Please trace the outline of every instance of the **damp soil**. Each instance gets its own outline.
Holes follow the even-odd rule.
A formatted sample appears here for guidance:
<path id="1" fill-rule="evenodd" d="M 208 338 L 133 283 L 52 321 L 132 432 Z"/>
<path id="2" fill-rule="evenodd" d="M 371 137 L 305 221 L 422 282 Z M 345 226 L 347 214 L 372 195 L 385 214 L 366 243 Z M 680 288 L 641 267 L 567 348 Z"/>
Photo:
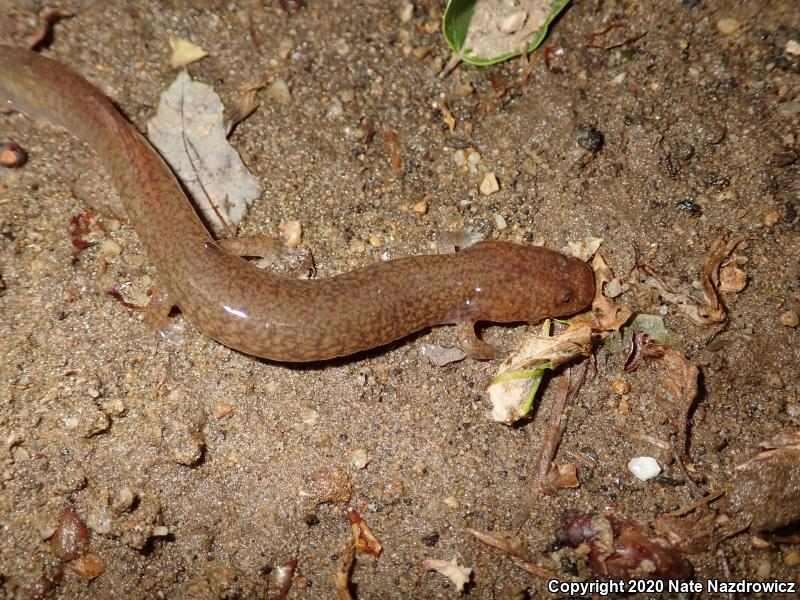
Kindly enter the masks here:
<path id="1" fill-rule="evenodd" d="M 516 60 L 486 69 L 461 65 L 445 78 L 436 76 L 449 57 L 439 32 L 440 2 L 418 1 L 406 22 L 401 3 L 313 1 L 289 17 L 278 2 L 62 2 L 72 16 L 58 22 L 44 51 L 99 85 L 141 130 L 175 73 L 168 66 L 170 34 L 202 45 L 210 56 L 188 67 L 191 75 L 214 86 L 228 106 L 254 81 L 283 79 L 292 93 L 288 102 L 261 92 L 261 108 L 237 127 L 230 140 L 264 188 L 240 231 L 277 235 L 287 221 L 300 220 L 320 278 L 387 258 L 431 252 L 440 234 L 468 229 L 492 238 L 564 249 L 569 241 L 601 236 L 603 257 L 626 284 L 619 299 L 639 312 L 663 315 L 673 345 L 702 367 L 701 391 L 690 418 L 688 462 L 698 486 L 649 438 L 668 442 L 674 431 L 659 400 L 656 365 L 624 375 L 625 353 L 598 346 L 595 370 L 569 408 L 557 463 L 577 462 L 580 487 L 540 496 L 526 512 L 547 417 L 563 373 L 552 376 L 531 419 L 513 428 L 488 420 L 485 390 L 495 366 L 470 360 L 437 369 L 419 352 L 423 343 L 455 344 L 452 328 L 438 328 L 362 355 L 311 366 L 285 366 L 245 356 L 211 341 L 186 322 L 183 345 L 156 344 L 139 314 L 105 293 L 115 287 L 134 303 L 145 303 L 156 275 L 92 153 L 65 133 L 17 115 L 0 115 L 0 142 L 16 141 L 31 155 L 24 168 L 0 172 L 0 455 L 0 582 L 5 598 L 264 598 L 272 570 L 292 559 L 298 562 L 289 598 L 329 598 L 351 535 L 345 507 L 356 509 L 384 547 L 380 557 L 358 556 L 351 578 L 358 598 L 457 598 L 448 579 L 420 567 L 425 558 L 453 560 L 474 570 L 468 598 L 542 597 L 547 584 L 470 536 L 469 528 L 499 535 L 517 530 L 531 557 L 561 577 L 590 576 L 576 554 L 552 553 L 556 530 L 568 510 L 607 512 L 641 524 L 733 484 L 736 466 L 750 458 L 761 440 L 800 427 L 797 327 L 780 324 L 779 315 L 800 308 L 798 205 L 800 57 L 786 50 L 791 40 L 800 41 L 800 16 L 793 1 L 576 1 L 557 22 L 524 83 Z M 725 326 L 701 327 L 628 277 L 639 255 L 661 275 L 686 284 L 695 279 L 711 245 L 724 228 L 745 237 L 747 287 L 722 296 L 729 315 Z M 798 546 L 742 533 L 689 558 L 697 578 L 799 580 Z M 87 523 L 87 550 L 102 566 L 100 575 L 57 557 L 51 537 L 68 505 Z M 663 478 L 640 483 L 625 467 L 632 456 L 658 457 Z M 484 337 L 511 349 L 527 329 L 523 327 L 486 327 Z M 95 213 L 86 249 L 75 248 L 73 218 Z M 17 19 L 40 3 L 2 0 L 0 17 Z M 485 196 L 478 187 L 488 171 L 496 175 L 500 190 Z M 475 152 L 481 156 L 474 173 L 458 160 Z M 631 384 L 624 403 L 616 392 L 619 378 Z M 739 22 L 733 31 L 717 25 L 725 17 Z M 456 120 L 451 131 L 439 102 Z"/>

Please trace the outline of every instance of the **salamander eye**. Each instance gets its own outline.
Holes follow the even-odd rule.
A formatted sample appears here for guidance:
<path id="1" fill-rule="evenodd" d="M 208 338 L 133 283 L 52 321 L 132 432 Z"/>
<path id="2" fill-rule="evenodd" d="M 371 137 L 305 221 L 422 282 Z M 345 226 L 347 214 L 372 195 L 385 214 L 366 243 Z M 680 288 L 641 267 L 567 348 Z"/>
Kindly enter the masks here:
<path id="1" fill-rule="evenodd" d="M 560 292 L 561 296 L 560 297 L 560 302 L 563 304 L 567 304 L 571 302 L 573 297 L 572 291 L 568 289 L 565 289 Z"/>

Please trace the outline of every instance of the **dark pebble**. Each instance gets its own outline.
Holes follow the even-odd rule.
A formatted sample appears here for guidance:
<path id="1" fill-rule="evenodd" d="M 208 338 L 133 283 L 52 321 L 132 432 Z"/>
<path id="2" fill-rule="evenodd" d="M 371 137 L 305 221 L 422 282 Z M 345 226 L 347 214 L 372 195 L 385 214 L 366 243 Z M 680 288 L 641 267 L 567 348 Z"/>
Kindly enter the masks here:
<path id="1" fill-rule="evenodd" d="M 22 147 L 15 143 L 11 142 L 4 145 L 0 150 L 0 164 L 9 168 L 16 168 L 20 167 L 26 163 L 28 158 L 28 154 Z"/>
<path id="2" fill-rule="evenodd" d="M 436 546 L 440 538 L 439 533 L 434 531 L 427 535 L 422 538 L 422 542 L 428 547 L 432 547 Z"/>
<path id="3" fill-rule="evenodd" d="M 581 125 L 576 128 L 575 137 L 578 146 L 593 153 L 599 152 L 603 145 L 604 141 L 603 134 L 595 127 L 588 125 Z"/>

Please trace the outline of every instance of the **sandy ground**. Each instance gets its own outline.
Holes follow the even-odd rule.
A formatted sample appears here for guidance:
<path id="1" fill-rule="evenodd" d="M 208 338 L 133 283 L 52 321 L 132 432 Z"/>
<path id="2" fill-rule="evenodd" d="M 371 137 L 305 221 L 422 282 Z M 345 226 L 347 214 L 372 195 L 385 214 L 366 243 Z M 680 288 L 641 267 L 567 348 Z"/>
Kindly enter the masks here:
<path id="1" fill-rule="evenodd" d="M 84 75 L 106 92 L 141 130 L 174 74 L 167 65 L 169 35 L 184 36 L 211 54 L 188 69 L 192 76 L 212 84 L 230 105 L 241 89 L 260 79 L 283 78 L 292 92 L 288 103 L 261 94 L 261 106 L 230 138 L 265 190 L 241 230 L 276 235 L 288 220 L 300 220 L 321 277 L 398 256 L 429 252 L 439 233 L 469 229 L 494 238 L 564 249 L 570 240 L 601 236 L 605 258 L 626 285 L 620 300 L 640 312 L 663 315 L 676 347 L 702 368 L 701 391 L 691 416 L 690 455 L 697 486 L 646 436 L 667 442 L 674 430 L 659 400 L 658 367 L 650 364 L 629 375 L 622 373 L 626 352 L 596 349 L 596 372 L 571 405 L 557 463 L 577 463 L 580 487 L 537 498 L 519 536 L 533 559 L 562 577 L 592 577 L 573 550 L 552 551 L 555 531 L 567 510 L 607 511 L 640 524 L 693 502 L 704 492 L 730 488 L 735 467 L 752 456 L 759 441 L 798 428 L 798 328 L 779 324 L 780 314 L 800 308 L 798 217 L 799 57 L 786 51 L 789 40 L 800 40 L 800 13 L 794 0 L 646 2 L 578 1 L 559 20 L 546 43 L 557 49 L 547 69 L 540 55 L 528 82 L 518 82 L 519 62 L 482 69 L 462 65 L 444 80 L 435 75 L 449 56 L 438 31 L 441 3 L 419 0 L 408 23 L 398 19 L 400 3 L 314 1 L 289 18 L 276 2 L 161 2 L 63 2 L 74 17 L 59 22 L 46 52 Z M 419 353 L 423 342 L 454 343 L 452 327 L 425 332 L 383 349 L 309 368 L 271 364 L 228 350 L 187 325 L 184 346 L 156 345 L 142 318 L 104 293 L 120 285 L 128 298 L 139 303 L 156 277 L 93 154 L 66 134 L 18 116 L 0 115 L 0 141 L 15 140 L 31 154 L 25 168 L 0 171 L 0 442 L 0 583 L 5 597 L 110 598 L 264 598 L 273 567 L 297 559 L 292 598 L 334 598 L 333 578 L 351 537 L 344 507 L 355 507 L 384 546 L 380 558 L 359 555 L 351 577 L 359 598 L 451 598 L 459 595 L 445 577 L 421 568 L 424 558 L 454 559 L 473 570 L 468 598 L 515 598 L 545 594 L 545 583 L 474 539 L 467 531 L 513 532 L 525 513 L 546 421 L 561 375 L 550 380 L 534 418 L 514 429 L 489 421 L 484 390 L 495 366 L 470 360 L 436 369 Z M 723 227 L 748 238 L 736 255 L 746 259 L 747 288 L 723 296 L 730 317 L 725 327 L 699 327 L 647 288 L 627 280 L 638 252 L 656 271 L 678 283 L 691 282 Z M 689 557 L 697 578 L 800 580 L 798 547 L 748 532 Z M 50 538 L 69 504 L 92 531 L 86 550 L 102 564 L 103 574 L 90 581 L 54 556 Z M 625 468 L 630 457 L 650 454 L 662 460 L 663 478 L 640 483 Z M 73 247 L 70 220 L 89 209 L 100 215 L 86 250 Z M 647 32 L 635 42 L 606 50 L 587 47 L 587 35 L 612 23 L 627 23 L 599 40 L 621 41 L 627 32 Z M 526 327 L 485 329 L 484 336 L 510 349 Z M 40 9 L 40 3 L 2 0 L 2 18 Z M 470 173 L 453 159 L 457 150 L 480 152 L 479 172 Z M 496 173 L 501 190 L 487 197 L 478 192 L 484 170 Z M 602 133 L 603 147 L 586 150 L 586 127 Z M 457 124 L 450 132 L 434 102 L 445 101 Z M 724 17 L 738 20 L 739 30 L 723 35 L 716 24 Z M 623 400 L 611 386 L 622 378 L 632 387 Z M 361 449 L 370 461 L 363 469 L 353 463 Z M 782 501 L 765 492 L 763 510 Z M 426 215 L 411 209 L 424 200 Z"/>

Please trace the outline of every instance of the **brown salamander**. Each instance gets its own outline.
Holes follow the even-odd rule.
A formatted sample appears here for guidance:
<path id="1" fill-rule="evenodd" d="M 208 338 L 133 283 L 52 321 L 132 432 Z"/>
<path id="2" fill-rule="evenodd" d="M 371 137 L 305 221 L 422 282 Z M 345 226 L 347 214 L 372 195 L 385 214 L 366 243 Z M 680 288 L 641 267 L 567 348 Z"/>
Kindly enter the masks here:
<path id="1" fill-rule="evenodd" d="M 584 262 L 547 249 L 497 241 L 484 241 L 455 254 L 411 257 L 384 262 L 328 278 L 301 281 L 264 271 L 228 251 L 209 234 L 168 166 L 135 127 L 120 114 L 102 92 L 59 63 L 25 49 L 0 45 L 0 104 L 64 128 L 91 147 L 110 174 L 137 235 L 170 294 L 158 301 L 164 305 L 177 305 L 185 316 L 210 337 L 244 353 L 279 361 L 314 361 L 347 355 L 383 345 L 434 325 L 458 324 L 461 343 L 477 359 L 498 356 L 492 347 L 475 337 L 475 322 L 536 322 L 549 317 L 569 315 L 590 306 L 595 287 L 592 269 Z"/>

